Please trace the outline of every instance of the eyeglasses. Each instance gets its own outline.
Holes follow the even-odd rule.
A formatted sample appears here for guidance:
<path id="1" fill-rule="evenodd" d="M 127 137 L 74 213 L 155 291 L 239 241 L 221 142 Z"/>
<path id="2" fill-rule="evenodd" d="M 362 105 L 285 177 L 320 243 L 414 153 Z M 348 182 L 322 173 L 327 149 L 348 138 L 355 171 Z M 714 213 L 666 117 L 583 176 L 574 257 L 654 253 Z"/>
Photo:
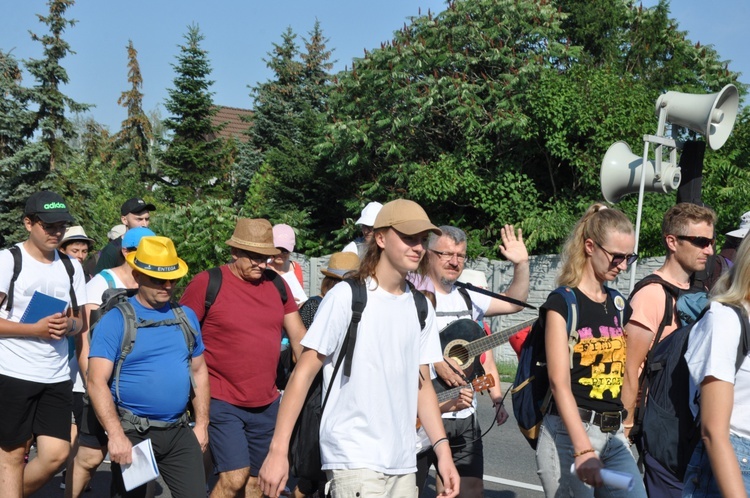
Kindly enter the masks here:
<path id="1" fill-rule="evenodd" d="M 259 265 L 268 262 L 269 256 L 251 252 L 243 250 L 239 250 L 241 256 L 250 259 L 254 263 Z"/>
<path id="2" fill-rule="evenodd" d="M 58 233 L 63 232 L 71 225 L 65 222 L 50 224 L 46 223 L 42 221 L 38 221 L 39 224 L 46 233 L 50 234 L 54 234 Z"/>
<path id="3" fill-rule="evenodd" d="M 613 267 L 619 266 L 623 261 L 626 262 L 626 266 L 629 266 L 635 262 L 638 258 L 638 254 L 634 253 L 630 254 L 612 253 L 605 249 L 602 245 L 597 242 L 595 242 L 597 246 L 605 252 L 610 258 L 610 266 Z"/>
<path id="4" fill-rule="evenodd" d="M 465 262 L 466 258 L 466 253 L 460 253 L 446 252 L 430 249 L 430 251 L 438 255 L 439 259 L 446 262 L 451 261 L 455 256 L 460 264 L 461 263 Z"/>
<path id="5" fill-rule="evenodd" d="M 178 278 L 172 279 L 166 279 L 154 277 L 150 275 L 148 275 L 148 276 L 153 285 L 163 286 L 167 283 L 173 284 L 175 283 L 179 280 Z"/>
<path id="6" fill-rule="evenodd" d="M 679 235 L 675 237 L 679 240 L 687 241 L 696 247 L 703 249 L 707 248 L 709 246 L 714 244 L 716 238 L 711 238 L 698 236 Z"/>

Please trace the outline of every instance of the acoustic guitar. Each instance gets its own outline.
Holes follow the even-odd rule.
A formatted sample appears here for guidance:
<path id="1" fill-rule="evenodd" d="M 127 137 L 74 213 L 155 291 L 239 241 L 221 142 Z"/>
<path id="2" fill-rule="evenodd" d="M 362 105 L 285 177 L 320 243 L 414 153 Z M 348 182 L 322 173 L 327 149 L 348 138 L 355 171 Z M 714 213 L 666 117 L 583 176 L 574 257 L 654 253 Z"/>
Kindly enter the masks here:
<path id="1" fill-rule="evenodd" d="M 444 357 L 453 359 L 462 370 L 465 377 L 472 378 L 476 358 L 483 353 L 507 342 L 511 336 L 536 322 L 536 318 L 531 319 L 514 326 L 489 335 L 487 335 L 481 325 L 472 319 L 464 318 L 454 321 L 440 331 L 440 339 Z M 440 393 L 451 388 L 438 377 L 432 381 L 436 391 Z"/>

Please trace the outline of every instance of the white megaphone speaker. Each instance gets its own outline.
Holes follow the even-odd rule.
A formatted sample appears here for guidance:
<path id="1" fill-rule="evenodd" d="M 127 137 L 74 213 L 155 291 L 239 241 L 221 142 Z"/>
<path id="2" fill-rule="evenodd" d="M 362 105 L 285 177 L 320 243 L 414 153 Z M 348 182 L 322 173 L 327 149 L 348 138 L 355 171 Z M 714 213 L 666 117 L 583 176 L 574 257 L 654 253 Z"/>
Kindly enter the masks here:
<path id="1" fill-rule="evenodd" d="M 692 94 L 670 91 L 660 96 L 656 102 L 656 113 L 658 117 L 662 108 L 667 112 L 666 121 L 692 130 L 704 136 L 708 144 L 713 150 L 717 150 L 723 146 L 731 133 L 736 119 L 739 103 L 739 96 L 737 88 L 731 84 L 725 86 L 720 92 L 711 94 Z"/>
<path id="2" fill-rule="evenodd" d="M 602 193 L 605 200 L 611 203 L 617 203 L 625 195 L 639 191 L 643 158 L 632 153 L 629 145 L 621 140 L 611 145 L 603 158 L 600 175 Z M 667 162 L 661 162 L 662 171 L 661 175 L 657 177 L 654 164 L 649 160 L 646 164 L 646 176 L 644 191 L 649 192 L 658 192 L 667 193 L 675 190 L 679 187 L 681 179 L 680 167 Z"/>

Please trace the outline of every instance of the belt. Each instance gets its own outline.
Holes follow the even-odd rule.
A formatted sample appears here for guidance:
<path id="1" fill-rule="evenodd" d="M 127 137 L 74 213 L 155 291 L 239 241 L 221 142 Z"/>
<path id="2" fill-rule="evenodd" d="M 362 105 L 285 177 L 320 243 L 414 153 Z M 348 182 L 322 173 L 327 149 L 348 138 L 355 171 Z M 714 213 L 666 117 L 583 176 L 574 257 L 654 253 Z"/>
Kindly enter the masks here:
<path id="1" fill-rule="evenodd" d="M 582 422 L 592 424 L 598 426 L 604 432 L 613 432 L 619 429 L 622 422 L 627 416 L 627 410 L 611 412 L 598 412 L 591 410 L 578 407 L 578 411 L 581 418 Z M 557 409 L 556 404 L 552 403 L 549 409 L 548 413 L 559 416 L 560 415 Z"/>

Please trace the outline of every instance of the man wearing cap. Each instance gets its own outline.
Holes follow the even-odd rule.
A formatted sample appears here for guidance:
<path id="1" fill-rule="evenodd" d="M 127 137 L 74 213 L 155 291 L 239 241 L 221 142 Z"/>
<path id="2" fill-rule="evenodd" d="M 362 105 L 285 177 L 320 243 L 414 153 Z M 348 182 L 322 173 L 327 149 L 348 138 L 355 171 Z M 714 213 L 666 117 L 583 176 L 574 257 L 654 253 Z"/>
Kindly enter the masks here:
<path id="1" fill-rule="evenodd" d="M 464 231 L 454 226 L 441 226 L 442 235 L 431 235 L 428 244 L 428 275 L 435 287 L 437 328 L 441 331 L 456 319 L 465 318 L 480 321 L 484 318 L 520 311 L 520 307 L 502 300 L 470 291 L 464 291 L 455 285 L 465 267 L 467 243 Z M 476 401 L 471 393 L 470 399 L 461 396 L 455 403 L 444 405 L 443 421 L 453 452 L 453 458 L 461 478 L 461 497 L 478 497 L 483 495 L 483 474 L 484 468 L 481 432 L 476 415 Z M 499 247 L 501 254 L 514 265 L 513 280 L 504 295 L 523 301 L 527 300 L 529 289 L 529 259 L 520 228 L 516 233 L 512 225 L 505 225 L 501 230 L 502 242 Z M 466 384 L 460 369 L 451 359 L 434 363 L 435 372 L 450 386 L 457 386 Z M 502 395 L 499 381 L 489 393 L 496 408 L 496 423 L 503 424 L 509 416 L 502 404 Z M 419 486 L 423 485 L 428 469 L 434 462 L 434 453 L 430 450 L 421 455 L 419 462 Z M 490 351 L 480 367 L 498 380 L 496 367 Z"/>
<path id="2" fill-rule="evenodd" d="M 211 385 L 211 404 L 210 447 L 219 478 L 211 497 L 233 497 L 244 491 L 246 496 L 260 496 L 257 481 L 258 471 L 268 450 L 278 409 L 280 395 L 276 385 L 276 377 L 281 348 L 282 328 L 287 332 L 294 355 L 298 358 L 301 353 L 300 341 L 305 331 L 289 286 L 278 274 L 267 268 L 269 258 L 280 253 L 274 242 L 272 226 L 267 220 L 242 218 L 237 221 L 232 237 L 225 242 L 231 249 L 231 262 L 219 268 L 221 285 L 210 309 L 206 311 L 206 297 L 211 270 L 197 274 L 186 288 L 180 303 L 193 309 L 201 322 Z M 282 285 L 287 298 L 284 303 L 278 285 Z"/>
<path id="3" fill-rule="evenodd" d="M 63 464 L 69 453 L 72 400 L 68 361 L 68 336 L 79 333 L 86 326 L 82 314 L 74 315 L 73 309 L 86 300 L 84 275 L 80 262 L 56 251 L 66 229 L 74 221 L 62 197 L 53 192 L 41 191 L 30 196 L 25 207 L 23 223 L 29 234 L 27 239 L 11 249 L 0 251 L 0 377 L 0 397 L 2 404 L 0 411 L 0 487 L 2 496 L 15 497 L 28 496 L 43 486 Z M 36 292 L 60 300 L 67 308 L 67 312 L 55 312 L 33 323 L 19 323 Z M 37 435 L 38 456 L 25 465 L 24 460 L 25 448 L 32 435 Z M 20 253 L 20 272 L 14 280 L 14 258 L 12 251 Z M 65 266 L 72 264 L 72 276 Z"/>
<path id="4" fill-rule="evenodd" d="M 333 383 L 334 364 L 339 356 L 352 316 L 352 288 L 348 285 L 336 285 L 326 294 L 307 333 L 302 341 L 304 349 L 284 394 L 270 450 L 260 474 L 264 495 L 276 498 L 283 491 L 289 469 L 288 452 L 292 432 L 307 393 L 315 377 L 322 368 L 324 391 L 331 385 L 320 428 L 321 460 L 329 482 L 329 490 L 333 498 L 360 496 L 416 497 L 415 419 L 418 415 L 438 456 L 438 467 L 446 485 L 440 496 L 455 497 L 459 490 L 459 480 L 440 418 L 436 394 L 429 380 L 429 364 L 442 359 L 433 309 L 430 305 L 422 328 L 416 308 L 417 298 L 406 281 L 407 273 L 416 271 L 425 253 L 428 232 L 440 234 L 419 204 L 401 199 L 385 204 L 374 221 L 374 235 L 367 249 L 367 256 L 352 277 L 366 288 L 367 300 L 357 329 L 356 344 L 352 353 L 350 375 L 344 378 L 345 367 L 338 371 Z"/>
<path id="5" fill-rule="evenodd" d="M 154 204 L 146 203 L 142 198 L 130 198 L 121 205 L 121 221 L 127 230 L 138 227 L 148 227 L 150 223 L 150 212 L 155 210 Z M 124 263 L 121 251 L 122 238 L 116 238 L 108 243 L 101 251 L 94 273 L 96 274 L 100 272 L 104 269 L 117 267 Z"/>
<path id="6" fill-rule="evenodd" d="M 369 202 L 362 211 L 360 218 L 354 223 L 359 226 L 363 235 L 351 242 L 344 247 L 343 251 L 356 253 L 362 259 L 368 243 L 372 237 L 373 231 L 373 227 L 376 217 L 383 206 L 380 202 Z"/>
<path id="7" fill-rule="evenodd" d="M 627 415 L 623 423 L 625 435 L 629 436 L 634 424 L 636 401 L 639 397 L 639 377 L 650 349 L 660 328 L 662 329 L 661 341 L 683 324 L 675 310 L 677 300 L 669 296 L 674 311 L 670 317 L 667 311 L 667 290 L 658 282 L 652 282 L 629 294 L 632 314 L 625 328 L 627 354 L 626 358 L 621 397 Z M 695 272 L 704 270 L 708 259 L 713 254 L 714 234 L 716 215 L 712 209 L 690 203 L 679 203 L 667 209 L 662 222 L 662 240 L 666 248 L 667 254 L 663 265 L 652 274 L 674 288 L 684 291 L 691 289 L 691 278 Z M 641 455 L 644 463 L 644 480 L 648 494 L 654 496 L 682 496 L 682 479 L 676 476 L 644 451 Z"/>
<path id="8" fill-rule="evenodd" d="M 192 310 L 170 303 L 177 281 L 189 271 L 186 263 L 178 257 L 173 242 L 167 237 L 142 237 L 136 251 L 128 253 L 126 260 L 134 270 L 133 275 L 138 286 L 137 294 L 127 300 L 138 322 L 152 324 L 137 328 L 133 348 L 117 369 L 117 379 L 113 379 L 115 363 L 120 357 L 125 325 L 124 314 L 116 307 L 101 317 L 92 338 L 88 374 L 88 392 L 96 414 L 106 431 L 112 464 L 111 496 L 144 496 L 146 484 L 129 492 L 125 490 L 120 466 L 132 463 L 132 445 L 150 438 L 159 471 L 174 497 L 205 497 L 205 476 L 203 471 L 202 454 L 207 445 L 209 384 L 198 320 Z M 190 429 L 186 412 L 193 380 L 193 403 L 196 427 Z M 178 324 L 183 318 L 188 321 L 194 341 L 191 352 L 185 330 Z"/>
<path id="9" fill-rule="evenodd" d="M 76 423 L 79 429 L 78 443 L 73 448 L 73 460 L 65 475 L 66 485 L 65 498 L 78 498 L 87 487 L 91 479 L 106 456 L 108 439 L 95 414 L 91 405 L 84 406 L 82 400 L 78 400 L 74 395 L 74 409 Z M 142 237 L 155 236 L 154 232 L 144 227 L 137 227 L 127 231 L 123 236 L 121 252 L 123 257 L 123 263 L 117 267 L 104 270 L 92 278 L 86 285 L 87 301 L 84 307 L 87 323 L 91 322 L 91 313 L 103 304 L 104 292 L 108 289 L 136 289 L 138 285 L 134 275 L 135 271 L 126 260 L 127 255 L 136 251 Z M 89 334 L 85 331 L 76 337 L 76 349 L 79 367 L 84 380 L 88 369 L 90 348 Z"/>
<path id="10" fill-rule="evenodd" d="M 750 210 L 741 216 L 739 227 L 725 234 L 725 241 L 720 252 L 709 258 L 707 263 L 704 282 L 709 292 L 722 274 L 732 267 L 738 247 L 750 229 Z"/>

